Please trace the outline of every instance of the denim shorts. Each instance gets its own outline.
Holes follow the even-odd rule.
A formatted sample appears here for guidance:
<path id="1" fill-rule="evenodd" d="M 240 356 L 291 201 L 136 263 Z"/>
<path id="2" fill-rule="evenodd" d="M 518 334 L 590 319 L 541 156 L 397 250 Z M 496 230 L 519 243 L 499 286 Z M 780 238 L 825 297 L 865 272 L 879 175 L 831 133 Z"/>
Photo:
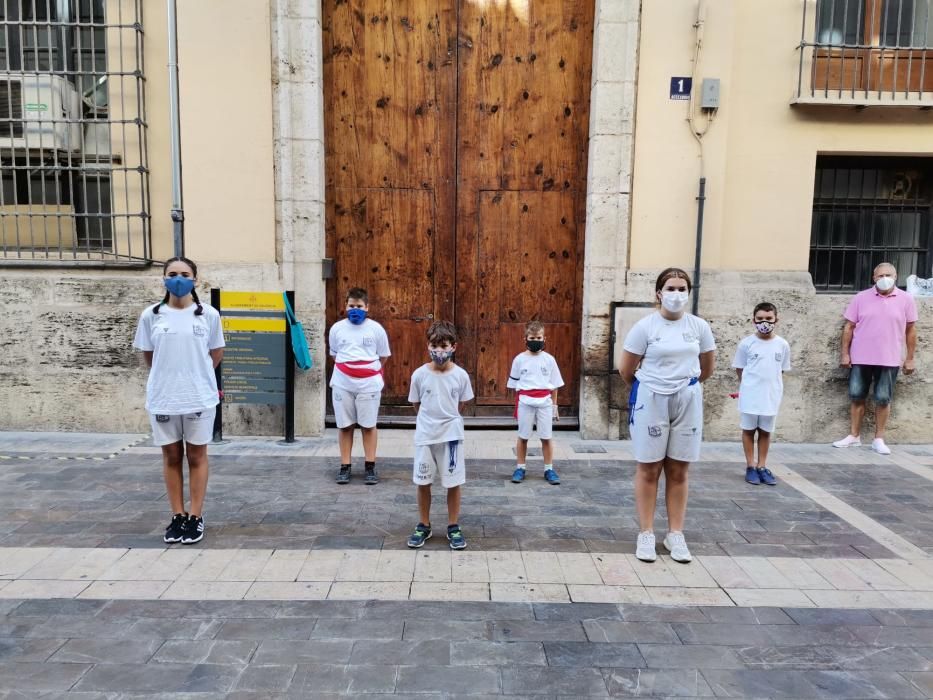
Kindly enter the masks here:
<path id="1" fill-rule="evenodd" d="M 861 401 L 867 398 L 870 385 L 874 384 L 874 400 L 877 405 L 885 406 L 889 404 L 892 398 L 899 367 L 894 367 L 871 365 L 860 365 L 852 364 L 849 375 L 849 398 L 854 401 Z"/>

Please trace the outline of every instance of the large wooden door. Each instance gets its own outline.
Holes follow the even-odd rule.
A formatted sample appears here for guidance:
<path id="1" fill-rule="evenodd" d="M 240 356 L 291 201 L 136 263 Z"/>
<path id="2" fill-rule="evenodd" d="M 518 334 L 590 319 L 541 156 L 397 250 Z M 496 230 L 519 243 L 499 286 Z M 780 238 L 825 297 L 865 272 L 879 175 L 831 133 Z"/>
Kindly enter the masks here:
<path id="1" fill-rule="evenodd" d="M 567 385 L 559 394 L 561 405 L 575 407 L 578 396 L 586 167 L 594 0 L 487 2 L 470 0 L 324 0 L 325 105 L 328 254 L 335 258 L 336 278 L 329 284 L 329 324 L 342 317 L 343 296 L 351 285 L 370 289 L 372 315 L 386 326 L 394 354 L 387 369 L 384 404 L 391 413 L 406 402 L 410 373 L 426 358 L 424 332 L 433 318 L 454 319 L 461 337 L 456 359 L 473 377 L 478 414 L 508 412 L 506 384 L 511 358 L 524 349 L 523 328 L 527 320 L 540 319 L 547 327 L 547 349 L 556 356 Z"/>

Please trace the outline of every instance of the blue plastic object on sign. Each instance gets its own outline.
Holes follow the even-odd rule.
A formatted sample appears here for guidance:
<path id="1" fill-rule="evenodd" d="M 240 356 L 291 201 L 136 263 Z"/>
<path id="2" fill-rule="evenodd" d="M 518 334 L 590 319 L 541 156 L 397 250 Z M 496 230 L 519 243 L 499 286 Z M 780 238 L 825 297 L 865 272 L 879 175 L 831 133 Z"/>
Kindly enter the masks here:
<path id="1" fill-rule="evenodd" d="M 302 325 L 296 318 L 286 295 L 283 294 L 287 319 L 288 321 L 291 338 L 291 343 L 296 364 L 301 370 L 305 371 L 311 368 L 313 364 L 309 349 Z"/>
<path id="2" fill-rule="evenodd" d="M 670 84 L 670 100 L 689 100 L 692 87 L 692 77 L 672 77 Z"/>

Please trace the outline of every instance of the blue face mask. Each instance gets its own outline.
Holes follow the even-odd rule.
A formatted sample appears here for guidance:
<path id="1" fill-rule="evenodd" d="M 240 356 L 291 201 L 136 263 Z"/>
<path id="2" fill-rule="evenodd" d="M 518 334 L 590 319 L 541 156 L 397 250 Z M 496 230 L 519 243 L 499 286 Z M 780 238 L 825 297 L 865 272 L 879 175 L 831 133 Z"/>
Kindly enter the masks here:
<path id="1" fill-rule="evenodd" d="M 179 276 L 167 277 L 163 280 L 165 288 L 173 295 L 179 298 L 185 297 L 191 293 L 195 287 L 195 283 L 193 279 Z"/>
<path id="2" fill-rule="evenodd" d="M 347 311 L 347 317 L 352 324 L 357 325 L 362 324 L 365 319 L 367 315 L 367 311 L 365 309 L 357 308 L 352 308 Z"/>

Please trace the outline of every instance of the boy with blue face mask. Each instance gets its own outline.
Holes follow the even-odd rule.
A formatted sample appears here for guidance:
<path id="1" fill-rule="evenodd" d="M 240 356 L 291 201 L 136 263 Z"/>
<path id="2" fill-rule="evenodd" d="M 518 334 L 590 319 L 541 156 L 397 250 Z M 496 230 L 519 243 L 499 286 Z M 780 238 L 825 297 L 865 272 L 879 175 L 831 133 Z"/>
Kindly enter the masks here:
<path id="1" fill-rule="evenodd" d="M 330 329 L 328 339 L 329 353 L 334 357 L 335 365 L 330 382 L 335 417 L 337 425 L 341 462 L 336 482 L 343 485 L 350 481 L 352 451 L 354 428 L 358 425 L 361 429 L 365 460 L 365 483 L 370 486 L 379 482 L 375 467 L 377 436 L 376 426 L 382 390 L 384 386 L 383 373 L 385 363 L 391 354 L 386 332 L 380 324 L 368 317 L 368 296 L 365 289 L 353 288 L 348 291 L 346 302 L 346 318 L 334 324 Z"/>
<path id="2" fill-rule="evenodd" d="M 465 463 L 463 451 L 464 427 L 462 412 L 464 405 L 474 397 L 468 373 L 452 361 L 456 347 L 456 330 L 451 322 L 437 321 L 431 325 L 427 333 L 430 362 L 418 367 L 411 377 L 409 399 L 417 412 L 413 480 L 418 489 L 419 523 L 407 543 L 409 548 L 420 548 L 432 535 L 430 516 L 431 487 L 438 473 L 447 494 L 448 521 L 447 536 L 450 548 L 455 550 L 466 548 L 466 542 L 458 523 L 461 498 L 460 487 L 465 481 Z"/>
<path id="3" fill-rule="evenodd" d="M 737 349 L 733 364 L 740 382 L 738 397 L 743 446 L 746 458 L 746 481 L 751 484 L 776 485 L 776 480 L 766 465 L 771 436 L 774 430 L 776 418 L 783 394 L 783 372 L 791 370 L 789 343 L 773 332 L 777 322 L 777 311 L 775 306 L 768 302 L 761 302 L 754 308 L 753 317 L 756 332 L 742 340 Z M 757 439 L 758 459 L 754 458 L 756 434 Z"/>

